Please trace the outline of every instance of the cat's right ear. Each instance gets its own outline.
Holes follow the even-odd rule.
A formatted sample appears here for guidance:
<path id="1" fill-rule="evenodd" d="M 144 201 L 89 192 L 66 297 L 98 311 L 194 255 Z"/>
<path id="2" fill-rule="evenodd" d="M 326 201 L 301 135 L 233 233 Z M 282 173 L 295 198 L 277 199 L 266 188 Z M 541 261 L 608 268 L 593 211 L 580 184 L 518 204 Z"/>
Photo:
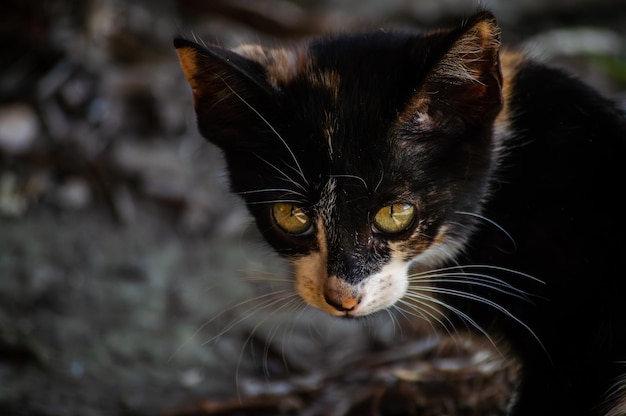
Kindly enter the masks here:
<path id="1" fill-rule="evenodd" d="M 480 120 L 490 122 L 500 110 L 503 102 L 502 93 L 502 78 L 499 59 L 500 39 L 500 30 L 493 14 L 485 10 L 477 13 L 459 27 L 447 33 L 443 39 L 439 39 L 438 44 L 447 45 L 447 50 L 440 57 L 426 78 L 423 88 L 431 103 L 441 111 L 457 114 L 467 120 Z"/>
<path id="2" fill-rule="evenodd" d="M 247 142 L 254 146 L 252 139 L 255 135 L 253 129 L 263 129 L 267 127 L 261 112 L 265 112 L 269 109 L 272 90 L 268 83 L 265 68 L 260 64 L 231 51 L 215 46 L 206 46 L 178 37 L 174 42 L 183 71 L 192 89 L 199 130 L 206 139 L 223 148 L 227 148 L 231 145 L 241 148 Z"/>

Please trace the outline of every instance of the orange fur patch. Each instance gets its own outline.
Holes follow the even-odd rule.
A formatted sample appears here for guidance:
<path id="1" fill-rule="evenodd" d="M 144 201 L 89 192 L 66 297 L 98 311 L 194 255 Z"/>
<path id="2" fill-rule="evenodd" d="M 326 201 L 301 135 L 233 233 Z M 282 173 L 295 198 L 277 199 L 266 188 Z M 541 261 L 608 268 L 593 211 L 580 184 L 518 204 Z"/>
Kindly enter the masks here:
<path id="1" fill-rule="evenodd" d="M 511 119 L 510 106 L 511 98 L 513 93 L 515 78 L 520 68 L 527 59 L 523 54 L 513 51 L 503 51 L 500 55 L 501 68 L 503 79 L 502 93 L 503 95 L 503 107 L 496 120 L 496 124 L 498 124 Z"/>
<path id="2" fill-rule="evenodd" d="M 199 87 L 198 82 L 196 76 L 198 72 L 198 67 L 196 61 L 196 52 L 193 48 L 189 47 L 183 47 L 177 49 L 179 59 L 182 70 L 190 85 L 191 86 L 194 99 L 194 104 L 196 104 L 198 99 L 199 91 Z"/>
<path id="3" fill-rule="evenodd" d="M 335 71 L 330 70 L 320 72 L 312 71 L 310 72 L 309 79 L 313 86 L 320 87 L 327 89 L 331 94 L 335 102 L 338 98 L 341 81 L 341 77 L 339 73 Z"/>
<path id="4" fill-rule="evenodd" d="M 292 262 L 295 274 L 295 287 L 297 292 L 300 296 L 308 304 L 324 311 L 332 315 L 337 314 L 336 310 L 326 303 L 323 293 L 323 288 L 325 283 L 328 278 L 327 269 L 327 246 L 325 229 L 322 220 L 318 218 L 317 229 L 318 251 L 314 251 L 306 256 L 298 258 Z"/>
<path id="5" fill-rule="evenodd" d="M 435 68 L 434 71 L 435 76 L 460 81 L 458 82 L 470 81 L 480 84 L 479 79 L 485 70 L 483 66 L 486 57 L 490 55 L 495 58 L 500 46 L 500 31 L 495 20 L 486 20 L 477 23 L 464 34 L 453 46 L 446 54 Z M 493 63 L 498 62 L 494 58 Z"/>
<path id="6" fill-rule="evenodd" d="M 285 84 L 294 79 L 301 70 L 305 67 L 306 55 L 301 49 L 291 49 L 281 48 L 273 49 L 265 48 L 259 45 L 241 45 L 233 51 L 263 65 L 266 70 L 269 83 L 275 88 L 279 88 L 281 84 Z"/>

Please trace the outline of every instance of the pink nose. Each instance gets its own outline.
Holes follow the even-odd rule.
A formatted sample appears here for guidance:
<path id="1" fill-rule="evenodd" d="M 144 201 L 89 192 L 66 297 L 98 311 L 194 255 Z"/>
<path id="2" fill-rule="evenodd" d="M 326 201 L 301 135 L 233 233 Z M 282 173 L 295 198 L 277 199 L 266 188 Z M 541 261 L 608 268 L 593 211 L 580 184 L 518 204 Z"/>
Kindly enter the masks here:
<path id="1" fill-rule="evenodd" d="M 361 297 L 352 297 L 346 298 L 344 297 L 336 299 L 332 297 L 325 293 L 324 296 L 325 301 L 331 306 L 341 312 L 346 312 L 353 311 L 358 305 L 361 301 Z"/>
<path id="2" fill-rule="evenodd" d="M 355 310 L 362 300 L 362 296 L 360 295 L 359 290 L 334 276 L 330 276 L 325 283 L 324 288 L 324 298 L 327 303 L 328 304 L 340 312 L 349 312 Z"/>

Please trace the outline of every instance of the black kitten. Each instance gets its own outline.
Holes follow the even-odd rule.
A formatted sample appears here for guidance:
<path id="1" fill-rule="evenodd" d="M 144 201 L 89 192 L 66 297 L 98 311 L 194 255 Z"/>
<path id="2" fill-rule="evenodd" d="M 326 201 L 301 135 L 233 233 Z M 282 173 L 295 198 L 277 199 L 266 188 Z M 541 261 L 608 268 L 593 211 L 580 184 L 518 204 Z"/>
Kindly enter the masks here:
<path id="1" fill-rule="evenodd" d="M 500 53 L 499 27 L 490 12 L 479 12 L 459 27 L 426 34 L 377 32 L 325 37 L 291 49 L 269 49 L 248 45 L 232 51 L 179 39 L 175 42 L 185 74 L 192 85 L 200 132 L 224 151 L 233 191 L 242 195 L 267 242 L 295 266 L 297 291 L 307 303 L 338 317 L 359 317 L 394 306 L 443 326 L 458 319 L 486 334 L 503 334 L 523 362 L 521 383 L 511 407 L 514 415 L 626 415 L 626 304 L 626 293 L 621 289 L 626 276 L 620 258 L 626 251 L 626 228 L 620 195 L 625 186 L 626 120 L 613 104 L 570 76 L 513 53 Z"/>

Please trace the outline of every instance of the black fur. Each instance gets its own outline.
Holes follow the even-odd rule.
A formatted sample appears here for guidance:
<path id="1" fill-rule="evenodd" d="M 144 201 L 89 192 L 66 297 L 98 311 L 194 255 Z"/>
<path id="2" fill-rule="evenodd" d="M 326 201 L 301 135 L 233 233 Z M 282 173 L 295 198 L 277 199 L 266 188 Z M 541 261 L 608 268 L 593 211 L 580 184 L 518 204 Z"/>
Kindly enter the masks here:
<path id="1" fill-rule="evenodd" d="M 332 228 L 327 230 L 328 274 L 354 285 L 376 271 L 392 256 L 391 245 L 413 238 L 418 226 L 420 244 L 430 244 L 444 224 L 450 227 L 448 234 L 466 242 L 464 252 L 449 264 L 498 266 L 531 275 L 545 283 L 491 268 L 489 273 L 528 293 L 531 302 L 476 285 L 445 286 L 488 298 L 509 312 L 499 311 L 488 305 L 452 297 L 445 301 L 460 308 L 493 334 L 503 334 L 523 362 L 519 396 L 513 415 L 602 415 L 605 395 L 624 372 L 626 357 L 626 313 L 621 256 L 626 250 L 624 212 L 620 202 L 625 180 L 626 120 L 613 104 L 582 83 L 557 70 L 524 59 L 512 74 L 506 110 L 502 110 L 500 74 L 487 54 L 474 60 L 479 83 L 448 79 L 436 67 L 460 38 L 475 25 L 493 18 L 484 11 L 456 29 L 425 35 L 380 32 L 330 37 L 312 41 L 305 49 L 310 66 L 273 86 L 262 64 L 215 47 L 203 47 L 177 39 L 176 48 L 192 51 L 191 62 L 181 58 L 195 93 L 200 132 L 224 150 L 233 190 L 242 195 L 266 240 L 282 255 L 295 259 L 321 249 L 316 234 L 292 236 L 275 227 L 271 214 L 271 201 L 288 201 L 298 205 L 313 218 L 326 215 L 318 204 L 330 177 L 336 181 Z M 421 219 L 399 235 L 382 236 L 371 230 L 371 219 L 377 208 L 400 200 L 417 205 Z M 495 142 L 493 122 L 500 111 L 507 111 L 511 121 L 502 144 Z M 341 80 L 335 85 L 319 85 L 311 81 L 311 71 L 335 75 Z M 334 118 L 331 157 L 324 121 L 330 113 Z M 430 117 L 423 125 L 418 117 L 405 118 L 414 105 Z M 497 225 L 458 212 L 479 212 Z M 494 159 L 493 147 L 500 145 L 505 149 Z M 424 98 L 426 105 L 415 104 L 417 96 Z M 409 243 L 402 248 L 413 256 Z"/>
<path id="2" fill-rule="evenodd" d="M 626 355 L 626 309 L 623 304 L 626 275 L 620 259 L 626 249 L 626 230 L 620 196 L 626 177 L 623 159 L 626 154 L 626 121 L 614 105 L 580 82 L 561 72 L 528 62 L 518 73 L 510 109 L 515 115 L 511 137 L 507 144 L 510 149 L 501 169 L 494 176 L 494 193 L 487 205 L 485 215 L 507 230 L 516 242 L 514 246 L 499 230 L 486 226 L 473 236 L 464 262 L 497 265 L 526 272 L 545 281 L 545 285 L 536 284 L 526 289 L 535 295 L 533 306 L 523 302 L 513 305 L 511 298 L 501 301 L 537 334 L 546 351 L 516 324 L 501 316 L 494 322 L 492 310 L 476 310 L 476 305 L 467 305 L 471 316 L 504 332 L 523 359 L 524 365 L 522 390 L 517 415 L 580 415 L 603 414 L 601 399 L 625 371 Z M 487 293 L 489 297 L 497 301 L 498 293 Z"/>

